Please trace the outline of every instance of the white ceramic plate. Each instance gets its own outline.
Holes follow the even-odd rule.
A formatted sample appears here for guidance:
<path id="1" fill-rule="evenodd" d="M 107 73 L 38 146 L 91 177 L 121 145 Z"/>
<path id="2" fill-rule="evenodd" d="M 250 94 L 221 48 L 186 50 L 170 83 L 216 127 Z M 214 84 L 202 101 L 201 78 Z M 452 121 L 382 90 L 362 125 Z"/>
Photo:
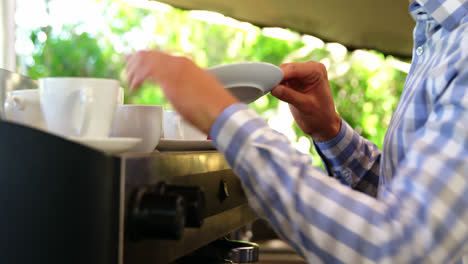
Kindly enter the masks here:
<path id="1" fill-rule="evenodd" d="M 140 138 L 119 137 L 99 138 L 91 138 L 73 137 L 69 137 L 70 140 L 81 144 L 101 151 L 106 152 L 113 154 L 123 153 L 131 149 L 143 140 Z"/>
<path id="2" fill-rule="evenodd" d="M 202 150 L 211 150 L 215 149 L 215 148 L 211 140 L 192 140 L 170 139 L 165 139 L 161 138 L 159 143 L 156 149 L 163 151 L 179 151 Z"/>
<path id="3" fill-rule="evenodd" d="M 241 101 L 247 104 L 256 100 L 269 92 L 273 88 L 283 80 L 283 71 L 278 67 L 272 64 L 260 62 L 247 62 L 245 63 L 236 63 L 216 66 L 206 69 L 210 72 L 215 75 L 215 77 Z"/>

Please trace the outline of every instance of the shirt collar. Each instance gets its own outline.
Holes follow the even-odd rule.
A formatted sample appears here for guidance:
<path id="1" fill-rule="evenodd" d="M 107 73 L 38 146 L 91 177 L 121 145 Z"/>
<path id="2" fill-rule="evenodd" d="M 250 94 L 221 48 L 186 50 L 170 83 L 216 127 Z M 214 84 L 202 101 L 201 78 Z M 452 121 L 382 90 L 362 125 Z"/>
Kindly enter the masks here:
<path id="1" fill-rule="evenodd" d="M 446 29 L 450 31 L 459 25 L 462 19 L 468 12 L 468 0 L 416 0 L 411 3 L 410 8 L 410 12 L 412 12 L 421 6 L 425 11 L 441 25 Z"/>

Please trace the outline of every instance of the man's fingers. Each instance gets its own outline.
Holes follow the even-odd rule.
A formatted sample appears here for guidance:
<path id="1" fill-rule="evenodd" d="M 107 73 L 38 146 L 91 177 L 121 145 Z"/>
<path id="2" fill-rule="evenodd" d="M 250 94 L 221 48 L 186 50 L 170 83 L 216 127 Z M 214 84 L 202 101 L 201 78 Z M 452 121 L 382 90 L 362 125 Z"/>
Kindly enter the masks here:
<path id="1" fill-rule="evenodd" d="M 132 82 L 135 78 L 136 73 L 136 69 L 131 67 L 127 67 L 126 72 L 127 70 L 127 81 L 130 85 L 130 88 L 132 88 L 131 84 Z"/>
<path id="2" fill-rule="evenodd" d="M 138 79 L 133 79 L 133 80 L 130 86 L 131 91 L 135 91 L 137 89 L 142 85 L 143 81 L 144 80 Z"/>
<path id="3" fill-rule="evenodd" d="M 295 78 L 298 79 L 303 79 L 318 78 L 322 75 L 326 76 L 326 68 L 321 62 L 310 61 L 305 63 L 286 63 L 279 66 L 283 71 L 284 75 L 283 80 L 287 80 Z"/>
<path id="4" fill-rule="evenodd" d="M 129 71 L 133 69 L 134 67 L 140 63 L 140 58 L 139 53 L 134 53 L 136 54 L 131 54 L 126 56 L 126 65 L 127 71 Z"/>
<path id="5" fill-rule="evenodd" d="M 291 88 L 283 85 L 277 85 L 276 87 L 271 90 L 271 94 L 280 100 L 286 102 L 295 106 L 295 107 L 299 109 L 307 103 L 305 94 L 298 92 Z"/>
<path id="6" fill-rule="evenodd" d="M 127 60 L 126 70 L 127 74 L 127 80 L 129 84 L 130 90 L 132 91 L 139 87 L 144 81 L 147 76 L 146 72 L 149 66 L 145 60 L 146 51 L 140 51 L 136 53 L 126 56 Z"/>
<path id="7" fill-rule="evenodd" d="M 140 87 L 144 81 L 146 79 L 140 74 L 136 73 L 132 78 L 130 81 L 130 90 L 133 91 Z"/>
<path id="8" fill-rule="evenodd" d="M 141 86 L 144 81 L 148 78 L 150 78 L 154 81 L 160 81 L 166 77 L 171 74 L 171 67 L 168 67 L 172 64 L 175 64 L 179 60 L 175 57 L 156 50 L 148 51 L 143 50 L 126 56 L 127 64 L 126 63 L 127 80 L 129 84 L 130 90 L 134 90 Z"/>

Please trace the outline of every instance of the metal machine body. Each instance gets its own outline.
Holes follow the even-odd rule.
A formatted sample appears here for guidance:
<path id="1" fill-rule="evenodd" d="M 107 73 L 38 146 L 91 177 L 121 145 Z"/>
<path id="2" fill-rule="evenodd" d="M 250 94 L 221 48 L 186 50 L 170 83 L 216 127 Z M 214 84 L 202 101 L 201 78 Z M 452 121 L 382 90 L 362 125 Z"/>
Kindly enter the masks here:
<path id="1" fill-rule="evenodd" d="M 201 226 L 185 226 L 181 239 L 152 239 L 148 237 L 140 240 L 126 239 L 124 249 L 124 263 L 168 263 L 177 259 L 253 221 L 256 217 L 247 205 L 247 201 L 242 189 L 240 182 L 221 154 L 216 151 L 196 151 L 192 152 L 155 152 L 150 154 L 122 156 L 125 167 L 126 177 L 125 192 L 126 210 L 132 211 L 131 196 L 144 186 L 154 186 L 163 182 L 169 186 L 199 188 L 204 194 L 204 205 L 198 213 L 192 212 L 187 212 L 186 219 L 199 219 L 194 215 L 202 215 Z M 127 212 L 126 217 L 126 235 L 132 224 Z M 166 227 L 168 231 L 171 226 Z M 151 233 L 148 229 L 146 233 Z"/>
<path id="2" fill-rule="evenodd" d="M 0 220 L 0 258 L 2 262 L 19 264 L 34 263 L 58 264 L 63 263 L 113 264 L 118 263 L 169 263 L 206 245 L 253 221 L 256 217 L 249 208 L 239 181 L 222 156 L 216 151 L 170 152 L 154 152 L 150 154 L 113 156 L 32 128 L 0 120 L 0 209 L 2 216 Z"/>
<path id="3" fill-rule="evenodd" d="M 120 162 L 119 158 L 104 154 L 55 136 L 27 127 L 7 122 L 0 121 L 0 235 L 0 258 L 2 263 L 24 264 L 29 263 L 86 263 L 90 264 L 117 263 L 119 250 L 119 230 Z"/>

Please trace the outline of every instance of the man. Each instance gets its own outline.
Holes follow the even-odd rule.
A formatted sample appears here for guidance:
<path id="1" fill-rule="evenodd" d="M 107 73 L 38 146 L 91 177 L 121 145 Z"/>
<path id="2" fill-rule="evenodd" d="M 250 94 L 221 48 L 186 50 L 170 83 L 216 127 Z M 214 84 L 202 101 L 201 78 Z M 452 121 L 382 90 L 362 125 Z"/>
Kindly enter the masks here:
<path id="1" fill-rule="evenodd" d="M 412 64 L 402 96 L 387 132 L 382 153 L 375 145 L 359 136 L 335 111 L 325 68 L 317 62 L 285 64 L 281 66 L 284 72 L 284 81 L 272 90 L 273 95 L 289 103 L 293 116 L 301 128 L 312 137 L 331 177 L 311 165 L 310 158 L 294 150 L 286 138 L 269 128 L 267 123 L 233 97 L 215 78 L 186 59 L 154 51 L 143 51 L 129 56 L 127 66 L 131 87 L 137 88 L 145 79 L 160 83 L 167 97 L 184 117 L 211 136 L 217 147 L 240 178 L 252 208 L 260 216 L 268 220 L 282 238 L 289 242 L 309 263 L 367 263 L 374 262 L 397 263 L 457 263 L 468 251 L 468 0 L 417 0 L 410 4 L 410 12 L 417 22 L 414 34 L 414 52 Z"/>

